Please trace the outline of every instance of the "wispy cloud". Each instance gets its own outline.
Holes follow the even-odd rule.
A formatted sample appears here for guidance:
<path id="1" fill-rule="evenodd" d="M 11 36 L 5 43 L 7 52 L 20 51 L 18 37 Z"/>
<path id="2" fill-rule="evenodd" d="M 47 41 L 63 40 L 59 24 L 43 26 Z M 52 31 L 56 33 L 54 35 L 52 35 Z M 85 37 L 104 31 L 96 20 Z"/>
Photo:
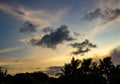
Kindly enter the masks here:
<path id="1" fill-rule="evenodd" d="M 17 10 L 17 8 L 11 6 L 3 3 L 0 3 L 0 10 L 1 10 L 6 13 L 19 17 L 23 15 L 25 14 L 21 11 Z"/>
<path id="2" fill-rule="evenodd" d="M 108 26 L 110 26 L 117 22 L 120 22 L 120 1 L 118 0 L 98 0 L 98 2 L 96 4 L 96 8 L 94 8 L 90 11 L 88 11 L 84 14 L 83 19 L 85 20 L 92 21 L 90 20 L 94 21 L 95 25 L 96 24 L 90 32 L 88 32 L 90 37 L 94 36 L 104 30 L 108 28 L 109 29 L 110 27 Z"/>
<path id="3" fill-rule="evenodd" d="M 112 20 L 114 21 L 110 21 L 109 23 L 104 24 L 100 24 L 94 27 L 91 31 L 91 36 L 94 36 L 104 30 L 108 28 L 109 30 L 110 27 L 109 26 L 115 23 L 117 20 Z"/>
<path id="4" fill-rule="evenodd" d="M 96 34 L 100 34 L 99 33 L 104 31 L 105 29 L 107 31 L 108 30 L 112 27 L 109 26 L 116 24 L 114 23 L 120 23 L 120 8 L 110 9 L 111 8 L 100 9 L 102 8 L 98 8 L 96 9 L 92 12 L 90 12 L 84 16 L 84 20 L 85 19 L 89 21 L 94 20 L 94 24 L 95 22 L 96 24 L 90 32 L 88 32 L 89 36 L 87 37 L 91 37 L 90 38 L 95 36 Z"/>
<path id="5" fill-rule="evenodd" d="M 21 48 L 20 46 L 16 47 L 8 48 L 1 50 L 0 49 L 0 54 L 3 53 L 9 52 L 17 50 Z"/>
<path id="6" fill-rule="evenodd" d="M 120 0 L 99 0 L 97 4 L 96 2 L 96 7 L 104 9 L 105 8 L 112 8 L 110 9 L 120 8 L 120 4 L 119 6 L 120 2 Z"/>
<path id="7" fill-rule="evenodd" d="M 18 5 L 15 7 L 12 6 L 4 3 L 0 3 L 0 10 L 2 10 L 2 11 L 12 15 L 19 19 L 23 21 L 27 21 L 26 20 L 30 21 L 34 23 L 39 23 L 43 29 L 43 27 L 45 27 L 49 26 L 53 23 L 59 21 L 60 21 L 61 17 L 65 14 L 67 13 L 68 9 L 66 8 L 58 10 L 54 12 L 50 12 L 45 10 L 34 10 L 21 5 Z"/>

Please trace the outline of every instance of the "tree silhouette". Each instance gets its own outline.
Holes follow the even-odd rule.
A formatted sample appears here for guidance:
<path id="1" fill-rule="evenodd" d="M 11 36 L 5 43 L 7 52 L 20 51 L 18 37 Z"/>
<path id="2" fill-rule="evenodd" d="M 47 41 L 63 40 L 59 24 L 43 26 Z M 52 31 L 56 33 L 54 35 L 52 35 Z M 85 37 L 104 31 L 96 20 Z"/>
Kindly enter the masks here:
<path id="1" fill-rule="evenodd" d="M 111 77 L 110 84 L 120 84 L 120 65 L 117 65 L 111 72 Z"/>
<path id="2" fill-rule="evenodd" d="M 105 79 L 107 83 L 109 83 L 111 78 L 111 72 L 115 67 L 112 62 L 111 59 L 111 57 L 107 57 L 102 60 L 100 60 L 100 62 L 99 69 L 101 70 L 99 70 Z"/>
<path id="3" fill-rule="evenodd" d="M 116 67 L 111 60 L 111 57 L 107 57 L 96 62 L 94 62 L 91 58 L 87 59 L 80 60 L 73 57 L 70 62 L 71 63 L 65 63 L 64 67 L 63 67 L 61 75 L 58 78 L 50 77 L 46 74 L 44 72 L 40 71 L 29 73 L 20 73 L 13 75 L 7 74 L 7 70 L 1 67 L 0 68 L 0 84 L 120 84 L 120 65 L 116 65 Z"/>
<path id="4" fill-rule="evenodd" d="M 91 58 L 87 59 L 83 59 L 82 61 L 74 58 L 72 58 L 71 62 L 66 64 L 66 62 L 63 69 L 62 70 L 64 74 L 64 75 L 60 77 L 61 80 L 65 80 L 64 81 L 60 83 L 64 83 L 65 81 L 65 83 L 74 84 L 76 83 L 77 84 L 82 82 L 86 84 L 111 84 L 115 83 L 115 81 L 119 82 L 120 80 L 120 66 L 117 66 L 115 67 L 111 60 L 111 57 L 107 57 L 103 59 L 98 60 L 100 61 L 98 62 L 93 62 Z M 75 82 L 72 82 L 73 81 Z"/>
<path id="5" fill-rule="evenodd" d="M 74 57 L 73 57 L 70 63 L 66 64 L 66 62 L 63 69 L 61 69 L 63 73 L 63 75 L 68 75 L 72 74 L 78 70 L 76 69 L 78 69 L 80 64 L 80 60 L 76 59 L 76 61 Z"/>
<path id="6" fill-rule="evenodd" d="M 81 61 L 77 59 L 75 60 L 74 56 L 71 61 L 71 64 L 72 72 L 74 72 L 79 68 L 80 64 Z"/>
<path id="7" fill-rule="evenodd" d="M 63 75 L 70 75 L 71 73 L 71 64 L 66 64 L 65 62 L 64 68 L 60 70 L 63 72 Z"/>
<path id="8" fill-rule="evenodd" d="M 81 71 L 85 74 L 89 74 L 90 70 L 91 70 L 90 66 L 92 63 L 92 59 L 90 57 L 89 59 L 85 59 L 83 60 L 80 68 L 79 67 L 80 71 Z"/>
<path id="9" fill-rule="evenodd" d="M 2 84 L 3 83 L 5 78 L 7 74 L 7 70 L 2 67 L 0 67 L 0 84 Z"/>

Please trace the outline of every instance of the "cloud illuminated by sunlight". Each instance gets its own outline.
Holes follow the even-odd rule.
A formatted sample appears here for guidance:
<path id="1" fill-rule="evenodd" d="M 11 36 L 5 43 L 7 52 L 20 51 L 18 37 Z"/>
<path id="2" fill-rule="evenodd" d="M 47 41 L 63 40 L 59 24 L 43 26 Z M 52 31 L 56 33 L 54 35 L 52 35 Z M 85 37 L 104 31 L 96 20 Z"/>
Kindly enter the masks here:
<path id="1" fill-rule="evenodd" d="M 3 53 L 9 52 L 17 50 L 21 48 L 22 47 L 18 46 L 16 47 L 8 48 L 0 50 L 0 54 Z"/>
<path id="2" fill-rule="evenodd" d="M 50 26 L 51 24 L 55 22 L 59 22 L 62 17 L 62 16 L 66 14 L 68 10 L 68 8 L 61 9 L 54 12 L 50 12 L 45 10 L 36 10 L 30 9 L 21 5 L 16 5 L 18 6 L 14 7 L 10 5 L 2 3 L 0 3 L 0 10 L 2 10 L 2 11 L 12 15 L 15 16 L 17 17 L 15 18 L 18 18 L 23 21 L 26 21 L 27 20 L 32 22 L 36 24 L 40 24 L 40 25 L 42 28 Z"/>
<path id="3" fill-rule="evenodd" d="M 87 36 L 89 39 L 93 39 L 93 37 L 94 37 L 102 32 L 106 31 L 111 29 L 111 26 L 117 23 L 120 23 L 120 17 L 119 17 L 116 19 L 103 24 L 100 23 L 103 21 L 98 19 L 98 21 L 96 21 L 97 26 L 96 24 L 95 28 L 94 26 L 91 31 L 87 32 Z M 115 27 L 114 26 L 114 28 L 115 28 Z"/>
<path id="4" fill-rule="evenodd" d="M 120 4 L 119 6 L 120 2 L 119 0 L 101 0 L 97 1 L 100 2 L 95 5 L 99 8 L 104 8 L 102 9 L 107 8 L 112 8 L 112 9 L 116 8 L 120 8 Z"/>

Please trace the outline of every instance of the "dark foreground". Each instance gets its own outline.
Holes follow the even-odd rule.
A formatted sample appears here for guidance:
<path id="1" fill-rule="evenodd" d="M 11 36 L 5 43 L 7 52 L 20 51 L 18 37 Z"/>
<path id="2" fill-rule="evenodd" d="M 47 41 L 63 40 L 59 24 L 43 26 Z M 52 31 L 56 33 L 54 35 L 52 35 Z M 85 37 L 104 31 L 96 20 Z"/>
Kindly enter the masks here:
<path id="1" fill-rule="evenodd" d="M 49 77 L 48 75 L 42 72 L 38 71 L 39 72 L 27 73 L 20 73 L 13 76 L 6 73 L 7 71 L 1 68 L 0 69 L 0 84 L 120 84 L 120 65 L 116 65 L 116 66 L 112 63 L 111 58 L 112 57 L 107 57 L 103 59 L 98 61 L 99 62 L 93 62 L 92 59 L 85 59 L 81 61 L 81 60 L 76 59 L 72 58 L 71 62 L 64 65 L 63 69 L 61 69 L 61 73 L 56 73 L 57 77 L 58 78 L 53 77 Z"/>

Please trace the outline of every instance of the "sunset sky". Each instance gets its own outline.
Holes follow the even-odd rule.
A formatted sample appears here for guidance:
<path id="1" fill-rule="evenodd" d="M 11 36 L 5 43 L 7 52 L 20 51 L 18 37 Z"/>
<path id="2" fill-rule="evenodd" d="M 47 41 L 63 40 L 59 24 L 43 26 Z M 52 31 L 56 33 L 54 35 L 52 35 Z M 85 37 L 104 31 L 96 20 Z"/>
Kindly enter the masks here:
<path id="1" fill-rule="evenodd" d="M 50 69 L 60 68 L 62 66 L 66 63 L 70 61 L 73 56 L 79 59 L 92 57 L 91 58 L 97 59 L 101 58 L 105 56 L 108 56 L 112 49 L 113 49 L 120 45 L 120 0 L 0 0 L 0 66 L 6 67 L 8 69 L 8 73 L 12 74 L 24 72 L 30 72 L 42 70 L 47 70 L 46 73 Z M 120 62 L 120 58 L 118 56 L 116 61 Z M 82 46 L 83 49 L 81 49 L 81 44 Z M 116 62 L 115 59 L 114 62 Z"/>

